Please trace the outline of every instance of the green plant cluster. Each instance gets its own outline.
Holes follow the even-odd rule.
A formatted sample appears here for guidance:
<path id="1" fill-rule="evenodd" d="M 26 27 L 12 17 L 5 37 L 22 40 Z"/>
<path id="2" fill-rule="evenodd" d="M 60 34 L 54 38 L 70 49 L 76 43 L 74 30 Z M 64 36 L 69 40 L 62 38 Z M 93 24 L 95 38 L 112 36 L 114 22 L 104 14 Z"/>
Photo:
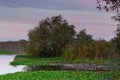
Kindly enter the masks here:
<path id="1" fill-rule="evenodd" d="M 110 64 L 112 59 L 105 59 L 103 62 L 101 59 L 97 59 L 93 60 L 95 59 L 84 58 L 80 58 L 72 61 L 68 61 L 63 58 L 65 57 L 61 57 L 49 58 L 32 58 L 31 56 L 25 55 L 17 55 L 15 58 L 15 60 L 11 62 L 11 65 L 18 66 L 16 65 L 20 65 L 35 66 L 42 66 L 53 65 L 57 65 L 55 66 L 68 63 L 79 63 L 83 64 L 81 63 L 94 64 L 103 64 L 107 65 Z"/>
<path id="2" fill-rule="evenodd" d="M 118 77 L 115 79 L 113 79 L 113 74 L 109 72 L 86 72 L 88 71 L 84 72 L 80 71 L 79 73 L 79 71 L 75 72 L 65 71 L 38 71 L 36 72 L 19 72 L 12 74 L 0 75 L 0 80 L 112 80 L 110 79 L 115 80 L 119 80 L 120 78 L 120 76 L 118 79 Z"/>
<path id="3" fill-rule="evenodd" d="M 50 65 L 60 65 L 61 64 L 63 59 L 59 57 L 53 58 L 34 58 L 30 56 L 24 55 L 18 55 L 14 58 L 16 59 L 12 62 L 10 64 L 15 66 L 20 65 L 35 66 L 39 66 Z"/>
<path id="4" fill-rule="evenodd" d="M 7 55 L 13 54 L 17 54 L 13 52 L 12 52 L 0 51 L 0 54 L 9 54 Z"/>

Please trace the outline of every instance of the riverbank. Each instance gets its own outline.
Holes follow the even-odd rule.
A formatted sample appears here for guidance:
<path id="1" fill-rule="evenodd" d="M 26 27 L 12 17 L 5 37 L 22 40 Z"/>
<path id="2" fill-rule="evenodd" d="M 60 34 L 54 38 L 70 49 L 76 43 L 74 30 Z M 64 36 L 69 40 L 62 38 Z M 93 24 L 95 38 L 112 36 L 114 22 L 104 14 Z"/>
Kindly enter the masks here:
<path id="1" fill-rule="evenodd" d="M 58 68 L 62 63 L 64 66 L 65 67 L 65 66 L 69 66 L 73 65 L 76 66 L 80 68 L 81 64 L 77 65 L 75 63 L 73 64 L 67 64 L 68 63 L 69 62 L 65 62 L 63 58 L 58 57 L 54 58 L 33 58 L 29 56 L 25 55 L 20 55 L 16 56 L 14 60 L 11 64 L 14 64 L 16 66 L 22 65 L 26 65 L 28 67 L 24 68 L 25 71 L 24 72 L 20 72 L 3 75 L 0 75 L 0 80 L 9 80 L 7 79 L 16 80 L 37 80 L 35 79 L 42 80 L 63 80 L 61 79 L 68 80 L 120 80 L 120 72 L 118 71 L 113 71 L 115 72 L 111 71 L 89 71 L 83 70 L 85 71 L 77 70 L 67 70 L 64 68 L 65 69 L 57 69 L 56 67 L 56 70 L 48 70 L 48 65 L 59 65 Z M 43 66 L 45 68 L 44 66 L 46 66 L 47 70 L 46 71 L 42 68 L 39 66 Z M 40 70 L 35 69 L 40 67 L 41 69 L 42 70 L 38 69 Z M 103 63 L 108 63 L 108 61 L 107 59 L 106 62 Z M 90 62 L 94 63 L 92 62 L 95 62 L 91 60 Z M 84 64 L 85 67 L 87 65 L 85 64 Z M 63 63 L 63 62 L 66 63 L 66 64 L 64 64 Z M 87 62 L 90 64 L 92 63 Z M 82 62 L 84 61 L 79 61 Z M 34 67 L 37 66 L 39 67 Z M 83 64 L 81 65 L 83 66 Z M 30 67 L 31 66 L 33 67 Z"/>
<path id="2" fill-rule="evenodd" d="M 68 63 L 73 64 L 101 64 L 106 65 L 110 64 L 111 60 L 112 59 L 107 59 L 103 60 L 99 59 L 91 59 L 81 58 L 81 59 L 70 62 L 65 60 L 63 57 L 48 58 L 34 58 L 27 55 L 17 55 L 14 60 L 14 61 L 11 62 L 11 65 L 18 66 L 16 65 L 21 65 L 34 66 L 38 66 L 42 65 L 40 66 L 44 65 L 42 66 L 47 65 L 54 64 L 58 65 L 65 64 L 70 64 Z"/>
<path id="3" fill-rule="evenodd" d="M 51 68 L 54 70 L 53 68 L 55 67 L 56 68 L 59 70 L 63 70 L 74 71 L 80 70 L 78 71 L 108 71 L 111 69 L 108 67 L 110 63 L 110 60 L 107 59 L 103 61 L 99 60 L 85 59 L 80 59 L 78 64 L 78 62 L 70 62 L 63 60 L 65 59 L 61 57 L 51 58 L 33 58 L 27 55 L 17 55 L 14 60 L 15 61 L 10 62 L 12 63 L 10 64 L 14 66 L 23 65 L 31 67 L 32 65 L 32 68 L 40 68 L 36 70 L 42 70 L 40 69 L 46 70 L 46 68 L 50 69 Z"/>
<path id="4" fill-rule="evenodd" d="M 33 66 L 39 66 L 52 65 L 53 64 L 54 65 L 58 65 L 62 64 L 63 60 L 63 59 L 59 57 L 58 59 L 58 57 L 54 58 L 34 58 L 27 55 L 18 55 L 13 59 L 15 60 L 11 62 L 11 65 L 16 66 L 20 65 Z"/>

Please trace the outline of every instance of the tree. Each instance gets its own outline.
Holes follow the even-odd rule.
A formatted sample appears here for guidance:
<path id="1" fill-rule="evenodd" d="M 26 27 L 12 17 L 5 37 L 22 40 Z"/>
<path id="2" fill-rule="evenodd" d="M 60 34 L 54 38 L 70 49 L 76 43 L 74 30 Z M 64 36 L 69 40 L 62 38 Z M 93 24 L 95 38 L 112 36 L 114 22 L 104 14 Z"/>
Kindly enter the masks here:
<path id="1" fill-rule="evenodd" d="M 119 12 L 120 10 L 120 0 L 97 0 L 97 4 L 98 4 L 97 8 L 101 10 L 101 9 L 105 9 L 107 11 L 112 11 L 110 10 Z"/>
<path id="2" fill-rule="evenodd" d="M 115 49 L 113 45 L 110 41 L 102 40 L 99 40 L 95 41 L 93 48 L 94 52 L 93 50 L 94 58 L 98 59 L 96 58 L 104 59 L 108 58 L 112 58 L 116 57 L 116 54 Z"/>
<path id="3" fill-rule="evenodd" d="M 97 0 L 98 7 L 97 7 L 99 10 L 104 9 L 107 11 L 113 11 L 117 13 L 116 15 L 111 18 L 118 22 L 117 26 L 118 26 L 117 30 L 116 31 L 117 33 L 116 34 L 117 38 L 116 36 L 113 40 L 113 42 L 115 45 L 117 53 L 119 53 L 120 55 L 120 0 Z M 116 61 L 111 64 L 113 64 L 114 63 L 119 65 L 117 66 L 119 70 L 120 68 L 120 60 L 119 59 L 117 60 Z M 105 2 L 105 4 L 104 4 L 100 2 Z M 102 4 L 103 4 L 103 5 L 102 6 Z M 118 55 L 118 57 L 119 57 L 119 56 Z"/>
<path id="4" fill-rule="evenodd" d="M 76 42 L 77 44 L 76 43 L 78 50 L 79 48 L 79 55 L 81 53 L 82 54 L 81 57 L 84 56 L 82 57 L 86 57 L 90 55 L 91 51 L 91 49 L 93 45 L 94 39 L 93 41 L 92 36 L 86 33 L 86 29 L 84 29 L 80 31 L 77 36 Z"/>
<path id="5" fill-rule="evenodd" d="M 116 50 L 120 55 L 120 27 L 118 27 L 116 31 L 116 35 L 118 35 L 116 37 L 112 39 L 112 41 L 116 48 Z"/>
<path id="6" fill-rule="evenodd" d="M 102 59 L 113 58 L 117 57 L 114 45 L 113 44 L 111 41 L 101 40 L 94 40 L 91 35 L 87 34 L 85 29 L 84 29 L 80 31 L 76 36 L 74 43 L 71 44 L 71 46 L 70 44 L 66 50 L 64 56 L 65 54 L 65 59 L 69 61 L 77 61 L 81 58 L 85 58 L 98 59 L 98 58 L 104 60 Z"/>
<path id="7" fill-rule="evenodd" d="M 74 43 L 73 43 L 67 47 L 67 48 L 64 55 L 65 55 L 66 60 L 71 61 L 82 58 L 86 58 L 90 57 L 90 56 L 92 52 L 91 53 L 92 49 L 92 48 L 94 41 L 92 38 L 92 36 L 86 33 L 86 29 L 84 29 L 80 31 L 76 36 Z"/>
<path id="8" fill-rule="evenodd" d="M 118 22 L 118 26 L 120 26 L 120 0 L 97 0 L 97 4 L 98 4 L 97 8 L 100 10 L 103 9 L 107 11 L 113 11 L 117 13 L 116 15 L 111 18 Z"/>
<path id="9" fill-rule="evenodd" d="M 68 44 L 72 43 L 72 42 L 74 39 L 75 32 L 74 27 L 73 25 L 69 25 L 68 22 L 59 15 L 60 16 L 54 16 L 50 18 L 46 18 L 45 20 L 40 21 L 38 26 L 33 29 L 29 31 L 28 38 L 29 36 L 29 41 L 28 46 L 26 50 L 27 53 L 35 56 L 44 57 L 50 57 L 61 56 L 64 52 L 65 48 Z"/>
<path id="10" fill-rule="evenodd" d="M 97 0 L 98 7 L 96 7 L 100 10 L 103 9 L 107 11 L 113 11 L 117 13 L 115 16 L 112 16 L 112 20 L 113 19 L 119 23 L 117 25 L 118 27 L 116 31 L 116 36 L 113 40 L 114 43 L 116 47 L 116 49 L 118 52 L 119 53 L 120 53 L 120 49 L 119 51 L 120 45 L 120 0 Z M 104 2 L 105 2 L 105 4 L 101 3 Z"/>

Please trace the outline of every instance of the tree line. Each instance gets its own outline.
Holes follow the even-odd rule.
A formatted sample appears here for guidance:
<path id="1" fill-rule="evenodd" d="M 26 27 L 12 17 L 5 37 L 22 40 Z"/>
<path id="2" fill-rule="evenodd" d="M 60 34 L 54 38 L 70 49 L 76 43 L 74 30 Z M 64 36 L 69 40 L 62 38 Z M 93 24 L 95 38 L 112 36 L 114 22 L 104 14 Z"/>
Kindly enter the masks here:
<path id="1" fill-rule="evenodd" d="M 61 57 L 61 56 L 65 57 L 65 59 L 69 60 L 73 60 L 81 58 L 90 58 L 94 59 L 98 58 L 103 59 L 110 58 L 114 58 L 119 57 L 120 52 L 119 47 L 120 49 L 120 29 L 117 29 L 116 33 L 116 37 L 112 39 L 109 41 L 103 40 L 101 39 L 97 40 L 93 39 L 92 35 L 91 35 L 86 32 L 86 28 L 78 32 L 80 33 L 76 33 L 74 25 L 70 25 L 67 21 L 68 20 L 63 19 L 61 15 L 57 16 L 54 16 L 50 18 L 47 18 L 39 22 L 38 26 L 34 27 L 36 28 L 30 30 L 28 34 L 29 39 L 28 43 L 25 47 L 25 49 L 24 49 L 26 53 L 32 56 L 39 57 Z"/>

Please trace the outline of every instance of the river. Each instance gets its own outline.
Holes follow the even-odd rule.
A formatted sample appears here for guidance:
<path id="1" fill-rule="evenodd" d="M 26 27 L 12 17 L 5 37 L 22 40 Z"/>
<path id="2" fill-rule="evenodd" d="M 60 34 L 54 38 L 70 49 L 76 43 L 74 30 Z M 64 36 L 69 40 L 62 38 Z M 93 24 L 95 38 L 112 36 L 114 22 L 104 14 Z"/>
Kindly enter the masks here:
<path id="1" fill-rule="evenodd" d="M 0 75 L 5 74 L 18 72 L 23 71 L 25 70 L 23 70 L 24 66 L 18 66 L 16 67 L 9 65 L 10 62 L 14 60 L 15 55 L 0 55 Z"/>

